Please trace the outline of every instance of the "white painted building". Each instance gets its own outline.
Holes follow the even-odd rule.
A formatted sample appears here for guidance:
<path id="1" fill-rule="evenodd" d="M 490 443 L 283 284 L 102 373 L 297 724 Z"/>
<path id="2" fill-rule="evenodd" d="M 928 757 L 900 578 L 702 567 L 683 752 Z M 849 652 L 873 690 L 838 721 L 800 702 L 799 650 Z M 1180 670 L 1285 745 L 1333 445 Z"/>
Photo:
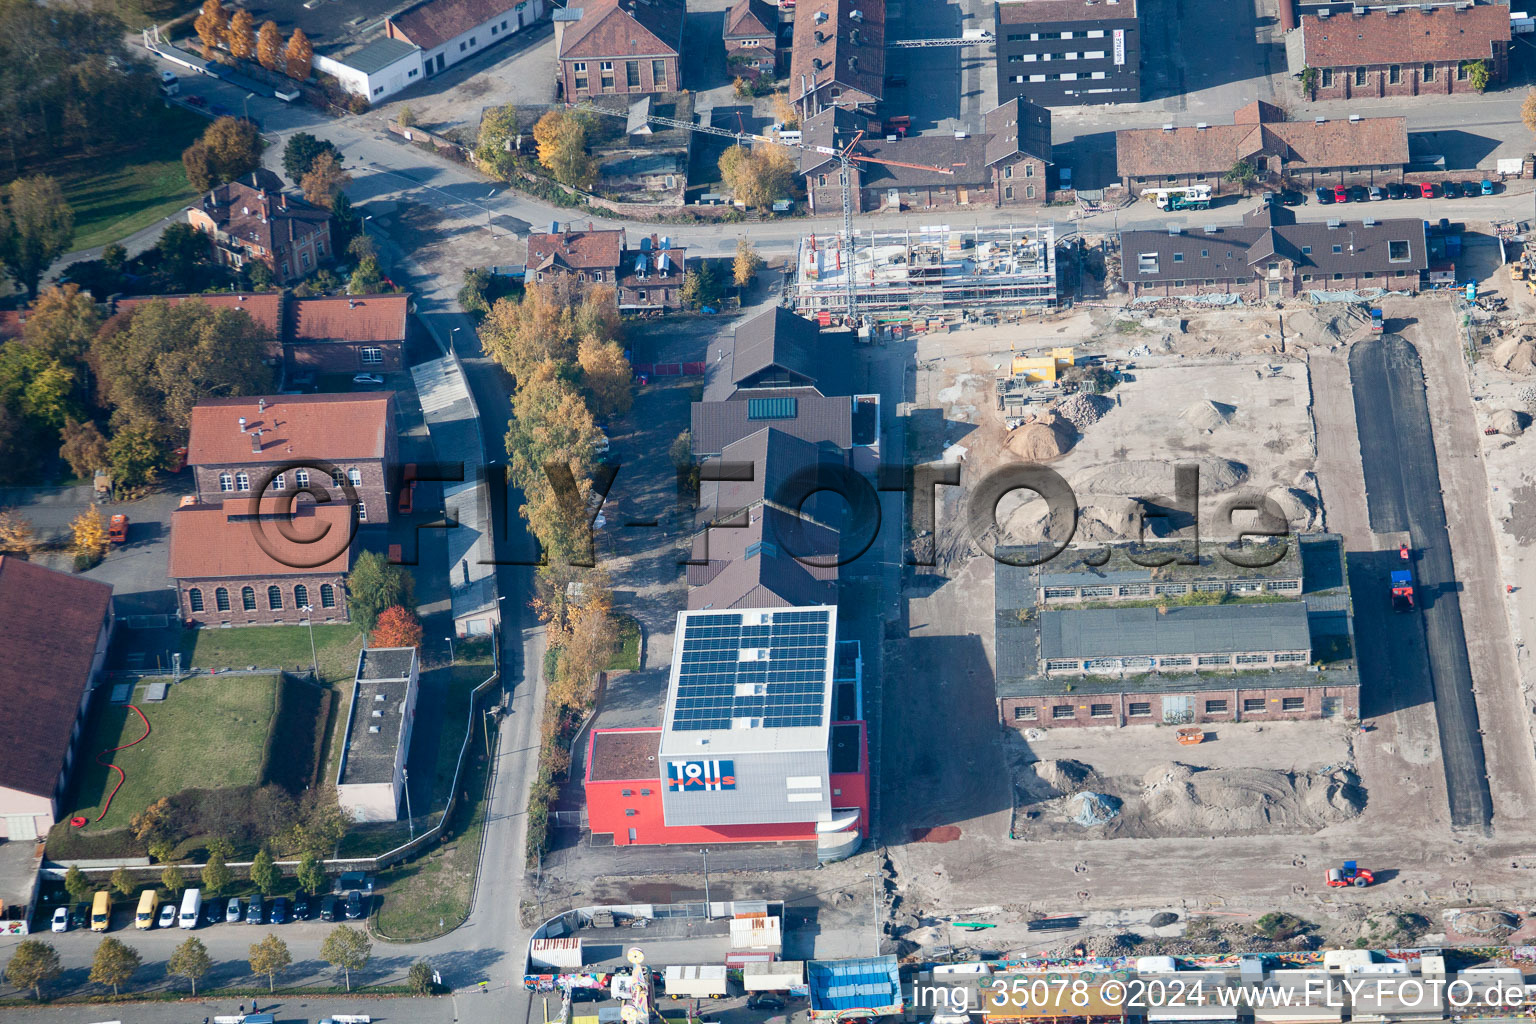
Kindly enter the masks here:
<path id="1" fill-rule="evenodd" d="M 420 81 L 424 78 L 422 51 L 415 45 L 398 39 L 381 38 L 355 51 L 337 56 L 315 55 L 312 63 L 317 70 L 334 76 L 350 94 L 364 97 L 374 104 Z"/>
<path id="2" fill-rule="evenodd" d="M 389 38 L 410 43 L 421 48 L 423 73 L 430 77 L 536 23 L 543 14 L 544 0 L 425 0 L 387 19 L 385 32 Z"/>
<path id="3" fill-rule="evenodd" d="M 342 756 L 336 781 L 338 805 L 348 818 L 357 822 L 397 821 L 400 814 L 405 787 L 406 763 L 413 729 L 418 691 L 419 664 L 415 647 L 365 649 L 360 653 Z"/>

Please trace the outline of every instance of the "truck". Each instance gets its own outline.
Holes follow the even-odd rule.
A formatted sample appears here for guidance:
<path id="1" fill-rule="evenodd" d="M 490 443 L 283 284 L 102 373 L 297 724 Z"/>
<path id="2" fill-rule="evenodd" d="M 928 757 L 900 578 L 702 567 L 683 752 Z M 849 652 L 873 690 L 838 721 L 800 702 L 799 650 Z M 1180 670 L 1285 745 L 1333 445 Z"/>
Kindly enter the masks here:
<path id="1" fill-rule="evenodd" d="M 1384 331 L 1384 317 L 1382 309 L 1378 307 L 1374 307 L 1370 309 L 1371 327 L 1371 333 L 1376 334 L 1382 334 Z"/>
<path id="2" fill-rule="evenodd" d="M 109 543 L 119 544 L 127 542 L 129 524 L 129 518 L 126 514 L 118 513 L 111 516 L 109 522 L 108 537 Z"/>
<path id="3" fill-rule="evenodd" d="M 1158 209 L 1163 210 L 1208 209 L 1212 199 L 1212 188 L 1206 184 L 1193 186 L 1154 188 L 1142 189 L 1141 197 L 1153 199 Z"/>
<path id="4" fill-rule="evenodd" d="M 1414 585 L 1410 566 L 1411 562 L 1410 554 L 1406 545 L 1401 545 L 1399 551 L 1402 567 L 1390 572 L 1390 593 L 1393 610 L 1400 613 L 1413 611 L 1415 606 Z"/>

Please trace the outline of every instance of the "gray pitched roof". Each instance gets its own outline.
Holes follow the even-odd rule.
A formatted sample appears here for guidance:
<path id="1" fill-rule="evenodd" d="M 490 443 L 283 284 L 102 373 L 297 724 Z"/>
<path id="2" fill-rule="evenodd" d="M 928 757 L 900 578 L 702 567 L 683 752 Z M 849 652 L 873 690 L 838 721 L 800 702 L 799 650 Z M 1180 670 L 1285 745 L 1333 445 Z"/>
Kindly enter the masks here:
<path id="1" fill-rule="evenodd" d="M 838 551 L 838 535 L 833 531 L 766 505 L 752 512 L 745 526 L 737 528 L 713 528 L 695 540 L 694 558 L 707 559 L 707 564 L 688 566 L 689 609 L 752 607 L 785 607 L 836 603 L 837 568 L 834 564 Z"/>
<path id="2" fill-rule="evenodd" d="M 781 501 L 797 478 L 797 474 L 810 471 L 827 459 L 841 463 L 841 456 L 775 428 L 764 428 L 725 447 L 719 456 L 705 461 L 704 479 L 700 484 L 699 512 L 701 523 L 730 516 L 763 501 Z M 709 467 L 718 467 L 722 464 L 751 464 L 750 479 L 711 480 Z M 803 487 L 795 486 L 793 490 L 800 491 Z"/>
<path id="3" fill-rule="evenodd" d="M 1091 658 L 1310 650 L 1310 635 L 1305 604 L 1299 601 L 1274 603 L 1160 608 L 1152 607 L 1066 609 L 1040 612 L 1040 653 L 1042 658 Z"/>
<path id="4" fill-rule="evenodd" d="M 416 44 L 388 37 L 378 39 L 344 57 L 338 58 L 339 62 L 360 72 L 371 74 L 379 72 L 419 49 Z"/>
<path id="5" fill-rule="evenodd" d="M 984 115 L 984 127 L 989 136 L 985 149 L 985 161 L 988 166 L 1020 153 L 1035 157 L 1047 163 L 1052 163 L 1051 114 L 1049 109 L 1029 102 L 1020 97 L 1001 104 Z"/>
<path id="6" fill-rule="evenodd" d="M 725 447 L 768 427 L 809 442 L 828 442 L 840 448 L 849 448 L 852 443 L 852 411 L 850 399 L 844 396 L 824 396 L 809 392 L 756 398 L 746 401 L 694 402 L 691 409 L 692 451 L 699 456 L 719 454 Z M 792 415 L 772 419 L 752 418 L 759 402 L 772 402 L 784 409 L 792 409 Z"/>
<path id="7" fill-rule="evenodd" d="M 818 325 L 782 307 L 776 307 L 738 325 L 729 339 L 719 339 L 709 347 L 705 401 L 719 401 L 748 397 L 738 393 L 744 389 L 785 388 L 813 388 L 821 394 L 848 394 L 850 339 L 845 333 L 822 336 Z"/>
<path id="8" fill-rule="evenodd" d="M 1017 99 L 986 113 L 986 132 L 975 135 L 922 135 L 888 139 L 866 135 L 860 138 L 852 154 L 869 158 L 855 163 L 861 187 L 980 187 L 991 183 L 991 165 L 1022 152 L 1051 163 L 1050 111 Z M 840 148 L 848 145 L 863 126 L 857 117 L 843 108 L 828 108 L 806 120 L 802 127 L 803 142 L 811 147 Z M 837 161 L 813 150 L 801 150 L 801 174 L 810 174 Z M 881 159 L 923 166 L 907 167 L 881 163 Z"/>

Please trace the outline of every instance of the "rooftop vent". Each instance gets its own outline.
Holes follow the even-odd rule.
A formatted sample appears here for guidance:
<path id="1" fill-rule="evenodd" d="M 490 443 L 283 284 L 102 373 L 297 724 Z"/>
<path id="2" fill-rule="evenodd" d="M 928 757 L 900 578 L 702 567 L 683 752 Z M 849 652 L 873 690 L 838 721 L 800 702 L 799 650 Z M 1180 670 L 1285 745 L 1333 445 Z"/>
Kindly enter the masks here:
<path id="1" fill-rule="evenodd" d="M 1366 217 L 1363 222 L 1363 227 L 1374 227 L 1377 225 L 1377 221 L 1371 217 Z"/>
<path id="2" fill-rule="evenodd" d="M 1327 20 L 1331 13 L 1327 10 L 1323 10 L 1318 12 L 1317 17 L 1321 20 Z"/>
<path id="3" fill-rule="evenodd" d="M 368 729 L 370 734 L 379 734 L 381 730 L 379 726 L 374 725 L 370 725 Z"/>
<path id="4" fill-rule="evenodd" d="M 827 39 L 827 34 L 818 28 L 814 33 L 815 42 L 819 45 L 825 43 Z"/>
<path id="5" fill-rule="evenodd" d="M 1171 123 L 1167 123 L 1162 126 L 1162 130 L 1166 132 L 1170 132 L 1174 130 L 1175 125 Z"/>
<path id="6" fill-rule="evenodd" d="M 1324 117 L 1316 117 L 1315 120 L 1315 124 L 1323 124 L 1328 120 Z"/>
<path id="7" fill-rule="evenodd" d="M 1177 236 L 1181 235 L 1181 229 L 1177 226 L 1170 226 L 1168 229 L 1169 236 Z"/>
<path id="8" fill-rule="evenodd" d="M 264 412 L 266 407 L 265 397 L 258 398 L 258 412 Z"/>
<path id="9" fill-rule="evenodd" d="M 1358 122 L 1361 120 L 1361 116 L 1357 114 L 1353 114 L 1349 116 L 1349 121 L 1352 123 Z"/>
<path id="10" fill-rule="evenodd" d="M 850 55 L 847 60 L 849 72 L 856 73 L 859 69 L 859 58 L 855 55 Z"/>
<path id="11" fill-rule="evenodd" d="M 1331 230 L 1340 228 L 1342 221 L 1335 219 L 1329 219 L 1327 222 L 1327 228 Z"/>
<path id="12" fill-rule="evenodd" d="M 375 709 L 372 713 L 372 717 L 377 718 L 383 718 L 383 710 Z"/>
<path id="13" fill-rule="evenodd" d="M 261 438 L 263 431 L 258 429 L 251 433 L 251 451 L 254 453 L 261 453 Z"/>
<path id="14" fill-rule="evenodd" d="M 376 693 L 374 697 L 375 701 L 381 703 L 386 699 L 383 693 Z"/>
<path id="15" fill-rule="evenodd" d="M 241 434 L 245 432 L 246 426 L 247 421 L 245 417 L 239 417 L 238 423 Z"/>
<path id="16" fill-rule="evenodd" d="M 862 11 L 858 9 L 853 9 L 849 15 L 850 19 L 857 22 L 862 22 L 864 16 L 863 16 Z"/>
<path id="17" fill-rule="evenodd" d="M 1208 235 L 1213 235 L 1219 232 L 1220 229 L 1216 226 L 1212 225 L 1206 225 L 1204 228 L 1204 233 Z"/>
<path id="18" fill-rule="evenodd" d="M 823 24 L 827 22 L 829 16 L 827 11 L 823 10 L 816 12 L 814 19 L 814 24 Z"/>

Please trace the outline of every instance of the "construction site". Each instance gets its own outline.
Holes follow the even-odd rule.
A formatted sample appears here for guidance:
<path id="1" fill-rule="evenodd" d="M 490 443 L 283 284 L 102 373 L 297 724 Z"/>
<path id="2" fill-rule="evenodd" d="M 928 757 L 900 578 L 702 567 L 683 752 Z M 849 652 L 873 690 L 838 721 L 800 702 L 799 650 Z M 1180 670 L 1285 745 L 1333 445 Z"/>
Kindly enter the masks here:
<path id="1" fill-rule="evenodd" d="M 793 288 L 794 306 L 803 314 L 848 315 L 851 306 L 868 324 L 899 323 L 964 311 L 983 311 L 1001 316 L 1055 309 L 1058 301 L 1054 225 L 1038 225 L 953 229 L 946 225 L 920 227 L 915 230 L 855 232 L 851 252 L 838 237 L 810 235 L 799 244 Z"/>

